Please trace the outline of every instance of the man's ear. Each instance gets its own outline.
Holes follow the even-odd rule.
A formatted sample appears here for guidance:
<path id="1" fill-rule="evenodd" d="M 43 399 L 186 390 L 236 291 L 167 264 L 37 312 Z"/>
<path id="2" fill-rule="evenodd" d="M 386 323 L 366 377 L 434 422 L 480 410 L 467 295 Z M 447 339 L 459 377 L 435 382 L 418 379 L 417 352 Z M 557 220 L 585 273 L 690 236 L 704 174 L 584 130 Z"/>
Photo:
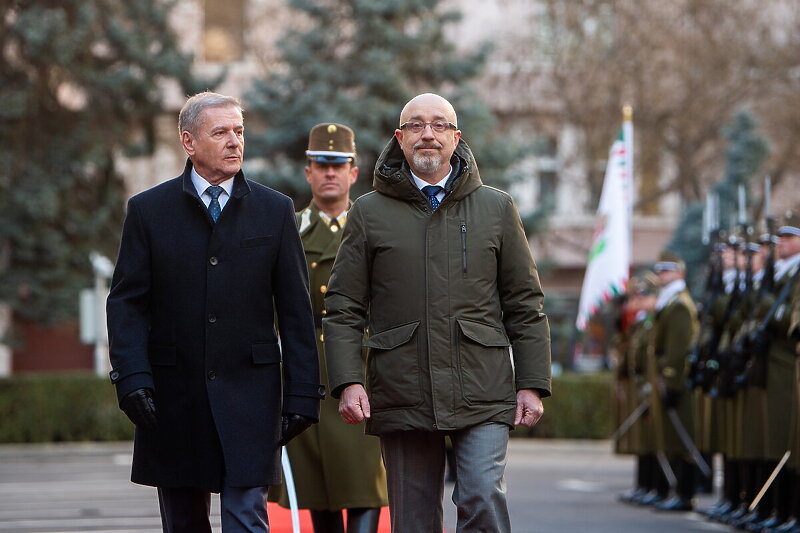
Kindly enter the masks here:
<path id="1" fill-rule="evenodd" d="M 454 136 L 455 140 L 454 147 L 457 146 L 460 140 L 462 132 L 460 130 L 456 130 Z"/>
<path id="2" fill-rule="evenodd" d="M 398 142 L 398 143 L 402 143 L 403 133 L 404 132 L 400 129 L 396 129 L 394 135 Z"/>
<path id="3" fill-rule="evenodd" d="M 350 185 L 354 184 L 357 181 L 358 177 L 358 167 L 356 166 L 352 166 L 350 170 L 351 174 Z"/>
<path id="4" fill-rule="evenodd" d="M 194 143 L 194 139 L 189 131 L 183 131 L 181 134 L 181 143 L 186 153 L 190 156 L 194 155 L 195 151 Z"/>
<path id="5" fill-rule="evenodd" d="M 304 169 L 306 180 L 309 183 L 311 183 L 311 169 L 310 167 L 311 163 L 308 164 L 308 165 L 304 167 Z"/>

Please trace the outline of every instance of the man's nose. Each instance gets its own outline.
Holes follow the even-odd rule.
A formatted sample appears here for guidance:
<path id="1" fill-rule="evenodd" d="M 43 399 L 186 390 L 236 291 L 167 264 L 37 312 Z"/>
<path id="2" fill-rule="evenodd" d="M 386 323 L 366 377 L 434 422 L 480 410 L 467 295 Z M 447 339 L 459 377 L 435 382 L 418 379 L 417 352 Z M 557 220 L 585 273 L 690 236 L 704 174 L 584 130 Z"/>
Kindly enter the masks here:
<path id="1" fill-rule="evenodd" d="M 235 147 L 240 145 L 243 143 L 243 139 L 242 139 L 234 132 L 233 132 L 229 135 L 228 136 L 228 140 L 227 145 L 231 147 Z"/>
<path id="2" fill-rule="evenodd" d="M 431 139 L 435 138 L 435 136 L 433 128 L 431 124 L 425 124 L 422 131 L 421 137 L 424 139 Z"/>

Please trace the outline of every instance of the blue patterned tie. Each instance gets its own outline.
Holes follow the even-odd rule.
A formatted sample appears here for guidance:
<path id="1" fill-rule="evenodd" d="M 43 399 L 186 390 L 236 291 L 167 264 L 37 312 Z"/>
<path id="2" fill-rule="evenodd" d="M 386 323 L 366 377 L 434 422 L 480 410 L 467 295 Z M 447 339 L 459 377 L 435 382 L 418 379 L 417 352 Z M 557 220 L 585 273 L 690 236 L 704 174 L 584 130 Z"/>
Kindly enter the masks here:
<path id="1" fill-rule="evenodd" d="M 224 190 L 221 186 L 213 185 L 208 187 L 205 192 L 210 195 L 212 199 L 208 206 L 208 210 L 212 220 L 216 223 L 221 213 L 221 207 L 218 198 Z"/>
<path id="2" fill-rule="evenodd" d="M 423 193 L 427 196 L 433 210 L 436 210 L 440 204 L 440 203 L 436 196 L 444 189 L 440 186 L 427 185 L 421 189 Z"/>

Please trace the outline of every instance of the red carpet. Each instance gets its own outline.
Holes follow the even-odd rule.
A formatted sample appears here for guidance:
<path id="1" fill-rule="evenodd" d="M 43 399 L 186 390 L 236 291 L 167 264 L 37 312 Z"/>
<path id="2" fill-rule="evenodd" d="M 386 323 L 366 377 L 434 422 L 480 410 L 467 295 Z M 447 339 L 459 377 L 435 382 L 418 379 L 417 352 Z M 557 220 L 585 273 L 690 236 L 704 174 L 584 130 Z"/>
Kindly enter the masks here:
<path id="1" fill-rule="evenodd" d="M 274 503 L 268 503 L 268 513 L 270 525 L 270 533 L 292 533 L 292 529 L 291 514 L 289 510 L 285 509 Z M 312 533 L 313 530 L 309 512 L 304 509 L 299 511 L 301 533 Z M 390 533 L 390 525 L 388 507 L 382 507 L 378 533 Z"/>

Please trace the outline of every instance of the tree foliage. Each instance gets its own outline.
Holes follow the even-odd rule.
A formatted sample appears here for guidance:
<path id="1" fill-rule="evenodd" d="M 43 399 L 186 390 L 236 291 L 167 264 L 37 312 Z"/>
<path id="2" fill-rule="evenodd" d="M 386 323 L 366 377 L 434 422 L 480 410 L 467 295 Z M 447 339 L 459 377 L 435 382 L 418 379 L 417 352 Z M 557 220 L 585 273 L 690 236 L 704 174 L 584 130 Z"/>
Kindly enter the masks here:
<path id="1" fill-rule="evenodd" d="M 294 197 L 299 208 L 309 197 L 302 170 L 309 131 L 315 124 L 328 121 L 346 124 L 355 131 L 360 177 L 354 189 L 355 195 L 370 189 L 375 161 L 397 127 L 401 108 L 411 97 L 423 92 L 436 92 L 450 99 L 456 109 L 463 137 L 474 151 L 484 180 L 496 183 L 509 176 L 506 169 L 519 153 L 519 146 L 494 134 L 495 119 L 488 106 L 477 100 L 469 84 L 481 71 L 489 50 L 488 46 L 477 44 L 471 53 L 457 53 L 447 30 L 460 18 L 458 12 L 441 9 L 439 0 L 290 0 L 289 4 L 303 22 L 289 31 L 280 42 L 280 64 L 257 81 L 245 101 L 249 124 L 248 157 L 263 157 L 266 164 L 260 180 Z"/>
<path id="2" fill-rule="evenodd" d="M 745 191 L 745 206 L 744 221 L 751 227 L 756 226 L 755 207 L 763 201 L 760 186 L 759 173 L 765 160 L 769 153 L 768 144 L 758 131 L 758 125 L 752 114 L 746 111 L 740 111 L 722 133 L 727 141 L 724 178 L 713 186 L 713 193 L 718 199 L 720 228 L 727 233 L 738 233 L 738 237 L 745 239 L 741 229 L 735 225 L 739 219 L 738 207 L 738 192 L 740 185 Z M 711 246 L 703 246 L 703 214 L 704 206 L 702 202 L 695 202 L 687 207 L 668 247 L 678 253 L 687 262 L 687 282 L 695 294 L 699 294 L 702 288 L 701 283 L 708 261 Z"/>
<path id="3" fill-rule="evenodd" d="M 115 158 L 123 154 L 131 156 L 150 152 L 153 142 L 152 119 L 162 111 L 161 81 L 174 79 L 189 93 L 199 87 L 190 74 L 191 57 L 179 52 L 167 18 L 172 4 L 169 0 L 63 0 L 41 1 L 4 0 L 0 26 L 0 137 L 0 244 L 2 248 L 0 300 L 10 304 L 15 314 L 41 323 L 52 323 L 76 315 L 79 289 L 91 286 L 90 251 L 95 250 L 115 258 L 123 209 L 124 183 L 115 169 Z"/>
<path id="4" fill-rule="evenodd" d="M 524 80 L 518 85 L 543 87 L 542 100 L 556 103 L 560 120 L 577 128 L 582 134 L 577 158 L 588 171 L 586 182 L 596 200 L 602 185 L 602 166 L 596 163 L 605 159 L 609 139 L 619 123 L 621 105 L 630 103 L 635 111 L 638 195 L 637 211 L 647 215 L 660 215 L 659 200 L 669 193 L 688 203 L 700 201 L 724 171 L 726 143 L 721 133 L 740 108 L 747 107 L 757 113 L 773 150 L 764 168 L 772 176 L 776 191 L 800 170 L 800 81 L 797 50 L 800 43 L 800 11 L 795 0 L 674 0 L 667 2 L 652 0 L 545 0 L 530 4 L 529 25 L 534 30 L 506 46 L 504 59 L 517 67 L 513 75 Z M 536 68 L 525 68 L 533 57 Z"/>

